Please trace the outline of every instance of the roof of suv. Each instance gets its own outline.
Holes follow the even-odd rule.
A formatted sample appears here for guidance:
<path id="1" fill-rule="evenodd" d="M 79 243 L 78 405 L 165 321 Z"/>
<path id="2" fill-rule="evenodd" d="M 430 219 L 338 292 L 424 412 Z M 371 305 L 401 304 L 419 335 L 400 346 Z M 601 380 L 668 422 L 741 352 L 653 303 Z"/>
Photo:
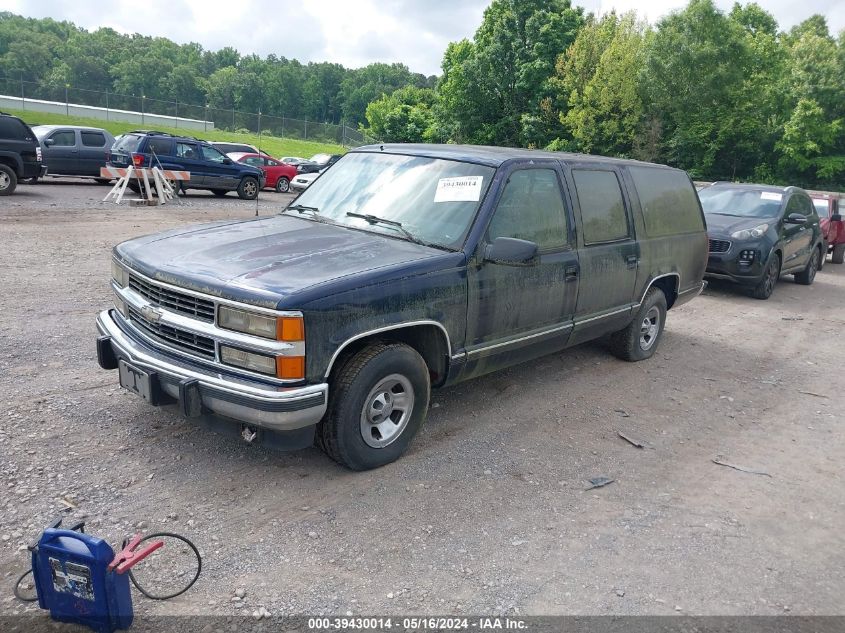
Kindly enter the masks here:
<path id="1" fill-rule="evenodd" d="M 95 131 L 106 132 L 110 134 L 106 129 L 89 126 L 67 125 L 60 125 L 50 124 L 48 125 L 36 125 L 32 126 L 33 129 L 37 128 L 43 130 L 65 129 L 76 130 L 91 131 Z"/>
<path id="2" fill-rule="evenodd" d="M 401 154 L 475 163 L 492 167 L 497 167 L 511 159 L 532 159 L 541 158 L 559 160 L 563 159 L 657 167 L 675 169 L 661 165 L 628 159 L 612 158 L 593 155 L 502 147 L 469 145 L 433 144 L 378 144 L 359 147 L 349 151 L 354 152 Z"/>
<path id="3" fill-rule="evenodd" d="M 729 187 L 735 189 L 741 189 L 755 191 L 761 191 L 774 192 L 786 194 L 796 191 L 807 193 L 804 189 L 794 186 L 783 186 L 762 184 L 746 183 L 736 183 L 724 181 L 722 182 L 715 182 L 704 189 L 716 187 Z"/>

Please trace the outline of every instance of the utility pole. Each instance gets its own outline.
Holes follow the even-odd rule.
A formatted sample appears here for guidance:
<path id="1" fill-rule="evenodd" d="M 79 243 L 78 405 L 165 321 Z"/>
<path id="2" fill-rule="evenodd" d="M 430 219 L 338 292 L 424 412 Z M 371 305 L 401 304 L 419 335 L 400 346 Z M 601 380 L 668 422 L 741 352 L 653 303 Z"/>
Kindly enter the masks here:
<path id="1" fill-rule="evenodd" d="M 144 125 L 145 121 L 145 111 L 144 107 L 145 103 L 145 95 L 142 94 L 141 99 L 141 109 L 142 121 L 142 125 Z"/>
<path id="2" fill-rule="evenodd" d="M 70 117 L 69 116 L 69 110 L 68 91 L 70 86 L 71 85 L 66 83 L 65 88 L 66 113 L 66 116 Z"/>

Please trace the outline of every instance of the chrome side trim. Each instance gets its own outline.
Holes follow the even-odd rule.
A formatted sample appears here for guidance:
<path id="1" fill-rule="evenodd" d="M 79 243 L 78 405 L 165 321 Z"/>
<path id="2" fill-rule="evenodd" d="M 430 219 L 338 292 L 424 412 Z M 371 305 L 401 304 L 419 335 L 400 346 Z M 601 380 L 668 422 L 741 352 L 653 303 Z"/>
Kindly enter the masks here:
<path id="1" fill-rule="evenodd" d="M 586 319 L 576 320 L 574 324 L 576 327 L 580 325 L 612 316 L 626 312 L 632 311 L 636 306 L 630 306 L 607 313 L 592 317 Z"/>
<path id="2" fill-rule="evenodd" d="M 130 267 L 114 256 L 113 261 L 123 268 L 127 270 L 128 273 L 136 276 L 151 284 L 158 285 L 174 292 L 178 292 L 195 297 L 215 302 L 215 304 L 232 306 L 236 308 L 274 316 L 303 317 L 302 313 L 298 311 L 281 311 L 254 305 L 249 303 L 236 301 L 223 298 L 212 294 L 199 292 L 153 278 L 149 277 Z"/>
<path id="3" fill-rule="evenodd" d="M 352 337 L 343 342 L 333 354 L 328 364 L 324 377 L 328 378 L 332 368 L 339 355 L 347 346 L 356 341 L 369 336 L 383 332 L 412 327 L 426 325 L 433 325 L 439 328 L 444 334 L 447 345 L 447 355 L 452 356 L 452 349 L 449 335 L 444 326 L 439 322 L 432 320 L 420 320 L 416 321 L 404 322 L 367 331 Z"/>
<path id="4" fill-rule="evenodd" d="M 478 353 L 518 343 L 535 338 L 565 330 L 573 327 L 573 323 L 569 323 L 562 325 L 557 325 L 539 332 L 502 342 L 473 349 L 468 351 L 466 355 L 471 356 Z"/>
<path id="5" fill-rule="evenodd" d="M 677 281 L 678 294 L 680 294 L 681 280 L 680 273 L 674 272 L 657 276 L 653 278 L 645 289 L 638 303 L 633 307 L 639 307 L 642 303 L 648 291 L 656 280 L 667 277 L 673 276 L 677 277 L 678 283 Z"/>

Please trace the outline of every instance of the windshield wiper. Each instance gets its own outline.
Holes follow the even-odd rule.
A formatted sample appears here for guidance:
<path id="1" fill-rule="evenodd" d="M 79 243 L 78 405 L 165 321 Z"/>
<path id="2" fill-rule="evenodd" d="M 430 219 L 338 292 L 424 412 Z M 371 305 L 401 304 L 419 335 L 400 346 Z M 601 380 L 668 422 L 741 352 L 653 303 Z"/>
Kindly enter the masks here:
<path id="1" fill-rule="evenodd" d="M 336 222 L 330 218 L 321 214 L 317 207 L 295 204 L 287 207 L 283 211 L 292 210 L 297 211 L 300 215 L 308 211 L 311 215 L 310 217 L 316 221 L 324 223 L 336 224 Z"/>
<path id="2" fill-rule="evenodd" d="M 402 226 L 401 222 L 379 217 L 371 214 L 364 214 L 353 212 L 347 212 L 345 216 L 363 219 L 372 224 L 383 224 L 395 229 L 401 233 L 408 241 L 425 246 L 433 246 L 443 248 L 438 245 L 427 242 L 415 236 Z"/>

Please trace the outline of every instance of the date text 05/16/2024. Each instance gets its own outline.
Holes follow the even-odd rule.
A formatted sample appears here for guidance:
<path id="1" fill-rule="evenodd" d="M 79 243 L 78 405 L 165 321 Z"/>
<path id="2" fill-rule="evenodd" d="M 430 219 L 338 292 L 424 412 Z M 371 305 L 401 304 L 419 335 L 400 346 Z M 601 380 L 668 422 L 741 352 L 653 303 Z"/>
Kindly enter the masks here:
<path id="1" fill-rule="evenodd" d="M 326 630 L 336 631 L 353 630 L 373 631 L 398 629 L 406 631 L 413 630 L 425 631 L 430 630 L 527 630 L 527 625 L 524 620 L 506 617 L 482 617 L 474 618 L 430 616 L 422 617 L 351 617 L 315 618 L 308 618 L 308 629 L 313 631 Z"/>

